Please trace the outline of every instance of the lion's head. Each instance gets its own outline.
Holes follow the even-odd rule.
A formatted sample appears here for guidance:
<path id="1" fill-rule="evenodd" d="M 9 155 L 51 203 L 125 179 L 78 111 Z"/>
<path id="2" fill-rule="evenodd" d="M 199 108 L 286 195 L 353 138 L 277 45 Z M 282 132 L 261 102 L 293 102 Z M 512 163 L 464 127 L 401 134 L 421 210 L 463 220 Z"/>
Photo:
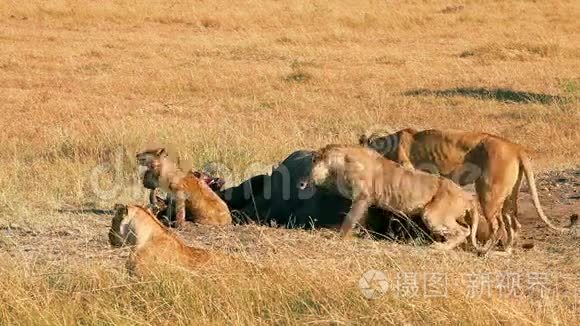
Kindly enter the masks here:
<path id="1" fill-rule="evenodd" d="M 142 152 L 136 154 L 137 161 L 140 166 L 146 167 L 149 169 L 158 169 L 160 164 L 161 159 L 165 158 L 168 156 L 165 148 L 156 148 L 152 149 L 148 149 Z"/>

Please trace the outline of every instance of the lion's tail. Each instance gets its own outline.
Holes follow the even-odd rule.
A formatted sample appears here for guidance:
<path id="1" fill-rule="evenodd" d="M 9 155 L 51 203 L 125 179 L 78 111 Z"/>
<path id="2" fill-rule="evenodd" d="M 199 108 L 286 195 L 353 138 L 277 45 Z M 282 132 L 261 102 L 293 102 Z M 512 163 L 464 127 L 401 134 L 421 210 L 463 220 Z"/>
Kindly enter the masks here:
<path id="1" fill-rule="evenodd" d="M 547 217 L 544 213 L 539 201 L 539 199 L 535 181 L 534 174 L 531 167 L 531 163 L 527 155 L 523 152 L 519 154 L 520 162 L 520 166 L 524 173 L 532 196 L 533 203 L 540 218 L 551 228 L 560 232 L 566 232 L 570 230 L 568 228 L 564 228 L 558 227 L 551 223 Z"/>

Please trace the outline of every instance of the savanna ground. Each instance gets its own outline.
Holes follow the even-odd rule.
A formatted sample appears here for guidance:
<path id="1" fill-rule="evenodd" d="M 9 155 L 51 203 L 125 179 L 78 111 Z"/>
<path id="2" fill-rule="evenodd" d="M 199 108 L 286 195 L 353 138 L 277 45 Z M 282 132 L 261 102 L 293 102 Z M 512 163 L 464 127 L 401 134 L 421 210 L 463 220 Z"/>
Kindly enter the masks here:
<path id="1" fill-rule="evenodd" d="M 145 194 L 136 181 L 134 153 L 148 144 L 164 144 L 197 168 L 209 162 L 221 162 L 220 170 L 232 185 L 299 148 L 316 148 L 331 142 L 353 143 L 362 131 L 379 128 L 450 128 L 487 131 L 525 145 L 533 157 L 545 211 L 558 225 L 565 225 L 569 215 L 580 210 L 580 115 L 578 108 L 580 93 L 580 1 L 235 1 L 235 5 L 227 1 L 26 1 L 4 0 L 0 2 L 0 165 L 0 324 L 460 324 L 576 324 L 580 315 L 579 290 L 580 265 L 578 239 L 550 232 L 536 217 L 524 188 L 521 241 L 534 243 L 532 250 L 517 249 L 514 256 L 481 258 L 461 250 L 442 254 L 423 247 L 364 239 L 340 241 L 333 231 L 301 231 L 252 226 L 206 227 L 190 226 L 181 234 L 188 243 L 233 253 L 268 267 L 268 273 L 237 266 L 217 266 L 215 270 L 137 280 L 123 270 L 127 250 L 110 250 L 106 238 L 113 203 L 145 203 Z M 374 299 L 366 299 L 357 286 L 362 274 L 372 268 L 384 272 L 389 280 L 389 290 Z"/>

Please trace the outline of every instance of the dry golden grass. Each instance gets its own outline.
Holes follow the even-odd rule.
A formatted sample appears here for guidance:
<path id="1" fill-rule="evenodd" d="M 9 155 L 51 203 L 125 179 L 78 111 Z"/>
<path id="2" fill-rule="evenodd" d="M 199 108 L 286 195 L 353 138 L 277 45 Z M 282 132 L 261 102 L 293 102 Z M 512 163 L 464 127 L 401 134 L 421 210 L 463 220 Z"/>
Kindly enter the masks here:
<path id="1" fill-rule="evenodd" d="M 450 284 L 449 299 L 403 298 L 391 294 L 371 302 L 363 298 L 355 285 L 361 273 L 373 267 L 391 274 L 401 271 L 460 273 L 470 271 L 553 271 L 555 265 L 564 274 L 578 273 L 577 242 L 568 240 L 508 259 L 481 260 L 468 253 L 456 252 L 429 258 L 430 250 L 365 240 L 347 244 L 312 233 L 235 226 L 209 238 L 256 260 L 276 265 L 277 276 L 229 271 L 174 279 L 167 277 L 141 283 L 126 276 L 116 253 L 107 249 L 105 238 L 108 217 L 89 213 L 67 214 L 63 209 L 91 210 L 111 207 L 114 202 L 144 201 L 144 193 L 135 182 L 134 153 L 149 143 L 164 143 L 198 168 L 209 161 L 220 162 L 233 171 L 230 182 L 241 181 L 250 163 L 272 164 L 297 148 L 315 148 L 330 142 L 354 142 L 360 132 L 376 126 L 481 130 L 501 135 L 528 147 L 539 172 L 580 165 L 580 112 L 580 46 L 579 1 L 297 1 L 169 1 L 19 1 L 0 1 L 0 138 L 2 142 L 0 181 L 0 249 L 10 252 L 0 263 L 0 323 L 34 324 L 108 323 L 268 323 L 485 324 L 506 322 L 510 324 L 573 323 L 578 320 L 569 298 L 540 299 L 532 292 L 518 299 L 498 297 L 464 299 L 465 284 Z M 96 178 L 90 177 L 97 167 L 109 163 L 118 168 L 106 170 Z M 109 191 L 109 197 L 94 193 L 94 180 Z M 31 243 L 40 238 L 30 251 L 17 249 Z M 254 256 L 257 241 L 266 252 Z"/>

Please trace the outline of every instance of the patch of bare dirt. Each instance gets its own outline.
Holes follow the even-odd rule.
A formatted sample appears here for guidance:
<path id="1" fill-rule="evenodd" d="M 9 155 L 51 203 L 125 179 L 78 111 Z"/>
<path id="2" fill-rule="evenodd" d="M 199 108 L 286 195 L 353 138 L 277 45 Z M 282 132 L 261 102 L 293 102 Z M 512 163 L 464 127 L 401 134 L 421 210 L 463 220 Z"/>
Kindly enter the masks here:
<path id="1" fill-rule="evenodd" d="M 543 210 L 550 220 L 556 225 L 563 227 L 570 226 L 570 217 L 574 214 L 580 214 L 580 168 L 567 170 L 547 172 L 538 176 L 536 181 L 540 200 Z M 527 185 L 523 185 L 519 200 L 519 219 L 523 229 L 521 233 L 523 239 L 538 241 L 545 241 L 553 237 L 558 236 L 558 233 L 552 230 L 539 218 L 533 205 L 532 199 Z"/>

